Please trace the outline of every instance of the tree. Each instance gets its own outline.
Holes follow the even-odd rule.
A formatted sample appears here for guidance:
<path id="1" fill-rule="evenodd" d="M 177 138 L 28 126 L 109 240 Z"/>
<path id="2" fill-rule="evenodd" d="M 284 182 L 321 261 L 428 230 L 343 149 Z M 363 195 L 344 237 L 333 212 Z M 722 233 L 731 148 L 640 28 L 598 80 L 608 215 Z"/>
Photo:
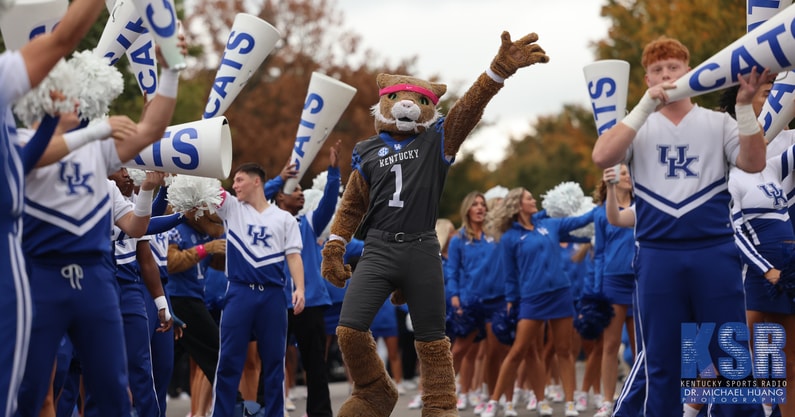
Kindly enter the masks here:
<path id="1" fill-rule="evenodd" d="M 597 59 L 621 59 L 629 62 L 631 66 L 628 100 L 628 108 L 638 101 L 647 88 L 644 79 L 644 70 L 640 63 L 643 48 L 646 44 L 662 35 L 678 39 L 689 48 L 691 54 L 690 65 L 694 68 L 746 33 L 746 20 L 745 3 L 732 0 L 672 0 L 663 2 L 654 0 L 608 0 L 602 10 L 602 15 L 612 21 L 607 37 L 595 43 L 594 48 Z M 694 101 L 706 108 L 717 108 L 717 102 L 720 92 L 694 97 Z"/>

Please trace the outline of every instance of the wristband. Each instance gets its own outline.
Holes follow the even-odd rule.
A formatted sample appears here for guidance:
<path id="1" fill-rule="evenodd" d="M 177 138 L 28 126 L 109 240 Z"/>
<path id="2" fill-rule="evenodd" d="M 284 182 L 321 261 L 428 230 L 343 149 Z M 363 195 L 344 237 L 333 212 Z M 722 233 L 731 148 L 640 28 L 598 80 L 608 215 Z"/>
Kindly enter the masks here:
<path id="1" fill-rule="evenodd" d="M 739 135 L 746 136 L 751 136 L 759 133 L 761 129 L 753 108 L 752 104 L 735 104 L 735 111 Z"/>
<path id="2" fill-rule="evenodd" d="M 641 127 L 649 116 L 655 109 L 658 103 L 658 101 L 650 97 L 647 91 L 638 104 L 634 107 L 632 111 L 623 118 L 621 122 L 635 131 L 638 132 Z"/>
<path id="3" fill-rule="evenodd" d="M 498 75 L 497 75 L 490 67 L 486 69 L 485 73 L 494 81 L 498 83 L 504 83 L 505 80 L 506 79 Z"/>
<path id="4" fill-rule="evenodd" d="M 158 311 L 161 310 L 165 309 L 165 321 L 170 321 L 172 316 L 171 315 L 169 308 L 168 303 L 165 296 L 160 296 L 156 298 L 155 297 L 154 302 Z"/>
<path id="5" fill-rule="evenodd" d="M 106 119 L 100 122 L 84 128 L 65 133 L 63 137 L 67 149 L 71 152 L 93 141 L 105 139 L 111 136 L 112 132 L 112 127 Z"/>
<path id="6" fill-rule="evenodd" d="M 343 242 L 343 245 L 347 246 L 348 242 L 344 237 L 335 234 L 331 234 L 329 237 L 329 241 L 332 241 L 337 240 Z"/>
<path id="7" fill-rule="evenodd" d="M 205 258 L 208 254 L 203 244 L 202 244 L 195 246 L 196 251 L 198 256 L 200 260 Z"/>
<path id="8" fill-rule="evenodd" d="M 156 93 L 159 95 L 170 98 L 176 98 L 178 89 L 179 81 L 179 72 L 167 69 L 164 69 L 161 73 L 159 80 L 158 92 Z"/>
<path id="9" fill-rule="evenodd" d="M 146 217 L 151 216 L 151 208 L 152 204 L 153 190 L 140 190 L 135 201 L 134 208 L 134 212 L 135 216 L 140 217 Z"/>

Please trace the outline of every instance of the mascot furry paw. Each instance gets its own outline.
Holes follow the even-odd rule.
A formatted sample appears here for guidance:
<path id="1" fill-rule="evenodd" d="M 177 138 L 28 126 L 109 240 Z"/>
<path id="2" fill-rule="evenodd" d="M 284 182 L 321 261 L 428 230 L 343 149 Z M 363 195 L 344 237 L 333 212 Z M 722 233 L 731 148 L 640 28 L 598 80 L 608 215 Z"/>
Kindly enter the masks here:
<path id="1" fill-rule="evenodd" d="M 343 303 L 360 303 L 364 306 L 380 305 L 384 300 L 362 300 L 361 286 L 376 284 L 382 288 L 394 288 L 393 302 L 435 303 L 444 304 L 441 259 L 430 255 L 440 251 L 434 230 L 441 194 L 448 169 L 463 142 L 480 120 L 486 105 L 503 86 L 504 81 L 522 67 L 549 60 L 542 48 L 534 43 L 539 37 L 533 33 L 513 42 L 508 32 L 502 32 L 499 51 L 487 69 L 452 107 L 445 118 L 436 107 L 447 86 L 405 75 L 378 74 L 379 102 L 372 106 L 376 135 L 356 144 L 352 158 L 352 171 L 331 227 L 331 234 L 322 252 L 321 273 L 333 284 L 341 287 L 350 276 L 350 271 L 343 263 L 344 247 L 354 234 L 365 241 L 365 250 Z M 396 391 L 377 352 L 368 329 L 355 315 L 365 309 L 343 309 L 337 333 L 340 347 L 353 383 L 353 392 L 338 412 L 338 417 L 389 416 L 397 400 Z M 413 320 L 423 325 L 415 329 L 417 340 L 415 344 L 420 364 L 423 393 L 422 417 L 457 417 L 454 371 L 449 339 L 444 336 L 445 314 L 419 310 L 412 313 Z M 429 280 L 437 280 L 439 291 L 427 292 Z"/>

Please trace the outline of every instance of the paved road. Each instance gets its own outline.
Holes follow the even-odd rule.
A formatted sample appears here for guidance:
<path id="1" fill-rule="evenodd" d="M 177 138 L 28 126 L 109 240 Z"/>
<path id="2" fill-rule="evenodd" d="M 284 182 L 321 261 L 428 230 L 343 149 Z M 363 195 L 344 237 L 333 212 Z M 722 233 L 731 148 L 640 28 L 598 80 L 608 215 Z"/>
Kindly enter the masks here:
<path id="1" fill-rule="evenodd" d="M 410 390 L 405 395 L 401 395 L 392 415 L 396 417 L 421 417 L 421 410 L 408 410 L 408 404 L 417 392 Z M 342 403 L 348 397 L 348 384 L 345 382 L 335 382 L 330 385 L 333 409 L 336 413 Z M 189 404 L 189 400 L 170 399 L 168 403 L 167 417 L 186 417 L 190 409 Z M 303 392 L 302 387 L 298 387 L 295 391 L 296 396 L 295 403 L 297 407 L 296 411 L 290 412 L 290 417 L 303 417 L 305 408 L 305 400 L 301 394 Z M 538 415 L 536 411 L 529 411 L 522 407 L 518 407 L 517 411 L 520 417 L 534 417 Z M 564 416 L 564 407 L 563 403 L 553 404 L 554 412 L 554 417 L 560 417 Z M 475 417 L 471 407 L 459 413 L 463 417 Z M 590 407 L 588 410 L 580 413 L 580 416 L 587 417 L 592 417 L 596 410 Z M 578 381 L 581 377 L 582 373 L 582 362 L 577 362 Z"/>

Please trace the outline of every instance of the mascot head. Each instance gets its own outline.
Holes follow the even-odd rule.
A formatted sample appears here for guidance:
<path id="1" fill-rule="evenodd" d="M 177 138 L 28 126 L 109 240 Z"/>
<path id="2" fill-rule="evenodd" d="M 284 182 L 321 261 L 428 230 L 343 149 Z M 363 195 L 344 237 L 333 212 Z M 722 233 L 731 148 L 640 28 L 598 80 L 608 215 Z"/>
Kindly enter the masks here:
<path id="1" fill-rule="evenodd" d="M 375 128 L 377 133 L 386 132 L 398 137 L 398 138 L 412 136 L 425 130 L 435 122 L 441 115 L 437 109 L 438 100 L 446 91 L 446 84 L 433 83 L 409 76 L 384 74 L 377 75 L 377 82 L 380 98 L 379 103 L 372 106 L 372 113 L 375 119 Z"/>

